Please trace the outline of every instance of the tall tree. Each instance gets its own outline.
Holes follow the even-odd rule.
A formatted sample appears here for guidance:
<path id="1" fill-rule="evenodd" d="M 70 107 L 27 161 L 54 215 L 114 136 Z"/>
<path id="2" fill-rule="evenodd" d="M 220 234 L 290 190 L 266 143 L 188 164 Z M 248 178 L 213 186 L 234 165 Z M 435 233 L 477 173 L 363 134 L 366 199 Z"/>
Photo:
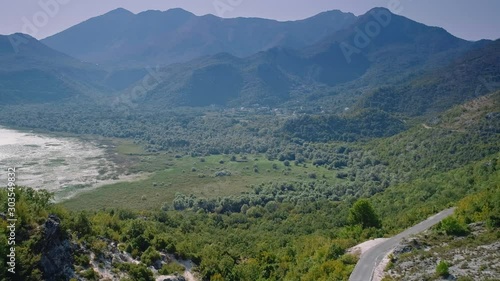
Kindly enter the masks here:
<path id="1" fill-rule="evenodd" d="M 348 223 L 355 225 L 360 225 L 364 228 L 373 227 L 377 228 L 381 227 L 381 223 L 378 216 L 369 201 L 365 199 L 361 199 L 354 203 L 354 204 L 350 210 L 348 218 Z"/>

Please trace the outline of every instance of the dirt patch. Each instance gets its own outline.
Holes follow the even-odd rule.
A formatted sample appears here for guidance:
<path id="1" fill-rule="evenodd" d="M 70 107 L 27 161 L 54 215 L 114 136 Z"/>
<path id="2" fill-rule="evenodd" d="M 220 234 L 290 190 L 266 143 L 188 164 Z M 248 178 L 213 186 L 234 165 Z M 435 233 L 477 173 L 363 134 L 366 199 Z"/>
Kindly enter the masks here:
<path id="1" fill-rule="evenodd" d="M 388 238 L 378 238 L 376 239 L 370 240 L 357 245 L 347 250 L 348 253 L 360 256 L 367 251 L 373 247 L 374 247 L 388 240 Z"/>

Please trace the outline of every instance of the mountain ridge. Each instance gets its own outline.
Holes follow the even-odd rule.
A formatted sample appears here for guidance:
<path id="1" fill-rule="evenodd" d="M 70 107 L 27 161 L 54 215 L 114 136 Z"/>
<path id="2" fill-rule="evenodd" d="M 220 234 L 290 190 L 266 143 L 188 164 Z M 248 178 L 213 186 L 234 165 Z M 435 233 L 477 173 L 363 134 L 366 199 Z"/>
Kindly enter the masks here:
<path id="1" fill-rule="evenodd" d="M 109 67 L 85 63 L 54 50 L 33 38 L 41 53 L 48 53 L 52 62 L 46 65 L 64 65 L 61 69 L 69 69 L 74 81 L 85 84 L 88 92 L 96 92 L 91 95 L 106 102 L 109 96 L 142 106 L 168 107 L 183 106 L 202 106 L 217 105 L 238 107 L 255 105 L 268 106 L 291 106 L 305 102 L 308 107 L 322 106 L 331 107 L 338 113 L 345 108 L 373 108 L 394 113 L 405 113 L 405 110 L 381 107 L 373 99 L 380 95 L 375 91 L 392 84 L 397 91 L 394 95 L 401 97 L 401 104 L 407 103 L 404 99 L 405 86 L 434 76 L 456 60 L 467 54 L 469 50 L 487 48 L 492 42 L 487 40 L 476 42 L 468 42 L 450 34 L 443 29 L 428 26 L 394 14 L 381 14 L 391 18 L 389 23 L 378 22 L 373 13 L 390 13 L 385 9 L 378 8 L 361 16 L 349 27 L 327 36 L 317 43 L 298 49 L 285 46 L 277 46 L 243 57 L 227 51 L 165 66 L 158 64 L 154 67 L 123 67 L 116 65 Z M 149 11 L 138 14 L 150 21 L 139 20 L 144 25 L 134 27 L 138 30 L 157 22 L 157 17 L 172 23 L 171 30 L 177 30 L 174 24 L 187 28 L 183 22 L 201 18 L 179 9 L 164 12 L 158 11 Z M 462 92 L 457 96 L 450 92 L 442 92 L 440 99 L 428 98 L 424 100 L 412 99 L 415 109 L 424 107 L 438 109 L 432 103 L 441 103 L 440 111 L 458 102 L 462 102 L 475 96 Z M 366 29 L 366 25 L 375 23 L 382 26 L 379 33 L 372 37 L 368 45 L 347 57 L 341 45 L 355 42 L 357 36 Z M 131 13 L 119 9 L 108 13 L 115 17 L 129 18 Z M 47 70 L 40 59 L 32 59 L 36 69 Z M 140 86 L 146 80 L 150 81 L 152 75 L 156 79 L 151 87 Z M 225 24 L 232 25 L 238 23 L 227 19 L 220 19 Z M 163 17 L 165 13 L 176 14 L 180 17 Z M 487 61 L 479 61 L 475 67 L 479 69 Z M 9 47 L 5 39 L 0 51 Z M 9 62 L 14 62 L 20 56 L 12 56 Z M 442 102 L 447 96 L 454 97 L 448 102 Z M 425 110 L 418 110 L 416 114 L 426 114 Z M 430 94 L 438 90 L 432 86 Z"/>
<path id="2" fill-rule="evenodd" d="M 37 103 L 58 102 L 74 98 L 88 99 L 90 96 L 102 94 L 107 88 L 95 80 L 102 80 L 106 74 L 101 70 L 50 48 L 34 38 L 25 34 L 18 33 L 6 36 L 0 35 L 0 100 L 2 104 Z"/>
<path id="3" fill-rule="evenodd" d="M 471 43 L 451 35 L 443 29 L 428 26 L 394 14 L 387 14 L 391 19 L 369 43 L 365 48 L 353 53 L 347 58 L 341 44 L 353 42 L 364 26 L 377 20 L 373 13 L 388 13 L 387 9 L 375 9 L 363 15 L 351 27 L 340 31 L 311 46 L 298 50 L 285 47 L 275 47 L 241 59 L 236 64 L 234 55 L 229 55 L 232 59 L 226 57 L 216 56 L 200 59 L 195 59 L 185 64 L 162 68 L 162 78 L 156 87 L 147 91 L 141 98 L 139 102 L 150 102 L 156 104 L 180 105 L 187 106 L 195 104 L 189 102 L 193 88 L 198 91 L 191 100 L 204 106 L 212 104 L 236 106 L 248 106 L 254 104 L 261 104 L 267 100 L 271 106 L 294 100 L 290 93 L 300 88 L 326 87 L 326 91 L 337 92 L 336 87 L 352 84 L 359 89 L 386 85 L 386 79 L 399 79 L 401 84 L 406 80 L 415 78 L 441 65 L 449 65 L 452 60 L 461 56 L 478 45 L 488 45 L 488 42 Z M 240 81 L 238 85 L 224 93 L 225 100 L 212 98 L 225 91 L 216 85 L 232 85 L 232 78 Z M 226 66 L 226 79 L 223 74 L 209 71 L 213 66 L 220 70 Z M 207 84 L 201 80 L 212 82 Z"/>
<path id="4" fill-rule="evenodd" d="M 198 57 L 215 54 L 221 52 L 229 52 L 237 56 L 244 57 L 277 46 L 300 48 L 319 40 L 325 36 L 351 24 L 356 18 L 353 14 L 341 12 L 337 10 L 322 13 L 304 20 L 283 22 L 272 20 L 256 18 L 221 18 L 211 15 L 197 16 L 181 9 L 173 9 L 165 11 L 147 11 L 136 14 L 128 13 L 123 10 L 115 10 L 100 16 L 92 18 L 40 41 L 52 48 L 82 60 L 100 64 L 130 66 L 164 65 L 177 62 L 185 62 Z"/>

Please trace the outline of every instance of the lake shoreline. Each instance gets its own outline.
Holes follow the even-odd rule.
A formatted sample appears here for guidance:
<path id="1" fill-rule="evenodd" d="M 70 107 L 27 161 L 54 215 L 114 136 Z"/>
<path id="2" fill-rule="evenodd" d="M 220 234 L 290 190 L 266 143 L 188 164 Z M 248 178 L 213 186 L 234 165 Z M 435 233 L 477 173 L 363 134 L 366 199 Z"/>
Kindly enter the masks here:
<path id="1" fill-rule="evenodd" d="M 116 151 L 112 140 L 101 137 L 95 137 L 62 133 L 47 132 L 43 130 L 37 130 L 22 128 L 15 129 L 7 126 L 0 126 L 0 170 L 5 170 L 10 167 L 18 167 L 17 185 L 22 186 L 27 186 L 37 189 L 44 189 L 50 192 L 54 193 L 55 201 L 60 202 L 78 195 L 109 184 L 113 184 L 124 181 L 132 181 L 144 178 L 146 174 L 131 174 L 127 172 L 127 168 L 117 161 L 115 157 Z M 6 173 L 2 173 L 0 180 L 6 183 Z"/>

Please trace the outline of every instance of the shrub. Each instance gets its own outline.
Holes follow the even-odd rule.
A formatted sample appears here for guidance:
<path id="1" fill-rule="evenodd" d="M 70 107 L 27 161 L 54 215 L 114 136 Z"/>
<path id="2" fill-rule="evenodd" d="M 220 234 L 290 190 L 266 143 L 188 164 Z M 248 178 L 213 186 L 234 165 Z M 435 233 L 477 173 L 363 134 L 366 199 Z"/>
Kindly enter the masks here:
<path id="1" fill-rule="evenodd" d="M 224 170 L 220 171 L 217 171 L 214 176 L 216 177 L 220 177 L 231 176 L 231 172 Z"/>
<path id="2" fill-rule="evenodd" d="M 275 201 L 272 201 L 268 202 L 265 206 L 266 210 L 271 213 L 272 213 L 278 210 L 279 206 L 278 205 Z"/>
<path id="3" fill-rule="evenodd" d="M 88 215 L 82 212 L 80 213 L 79 213 L 75 219 L 73 224 L 72 227 L 79 235 L 79 237 L 82 237 L 88 234 L 91 234 L 92 230 L 92 224 L 88 218 Z"/>
<path id="4" fill-rule="evenodd" d="M 469 231 L 466 225 L 462 223 L 459 222 L 456 218 L 452 217 L 449 217 L 445 219 L 439 224 L 438 228 L 444 231 L 448 235 L 459 236 L 463 236 L 468 235 Z"/>
<path id="5" fill-rule="evenodd" d="M 83 254 L 79 255 L 75 255 L 74 257 L 75 263 L 76 265 L 80 265 L 86 267 L 90 264 L 90 258 L 86 254 Z"/>
<path id="6" fill-rule="evenodd" d="M 153 265 L 156 261 L 161 259 L 161 254 L 152 247 L 150 247 L 142 254 L 141 258 L 141 262 L 149 266 Z"/>
<path id="7" fill-rule="evenodd" d="M 185 270 L 184 266 L 174 262 L 171 263 L 165 264 L 163 264 L 162 268 L 157 272 L 161 274 L 162 275 L 169 275 L 177 273 L 181 273 L 185 271 Z"/>
<path id="8" fill-rule="evenodd" d="M 107 243 L 101 240 L 96 239 L 91 242 L 90 248 L 94 253 L 97 256 L 103 255 L 104 254 L 106 249 L 107 249 Z"/>
<path id="9" fill-rule="evenodd" d="M 340 257 L 340 261 L 346 265 L 354 265 L 358 262 L 358 258 L 354 255 L 350 254 L 345 254 Z"/>
<path id="10" fill-rule="evenodd" d="M 317 177 L 316 173 L 310 173 L 309 172 L 308 177 L 312 179 L 316 179 Z"/>
<path id="11" fill-rule="evenodd" d="M 88 280 L 99 280 L 99 276 L 97 272 L 96 272 L 91 268 L 89 268 L 89 269 L 82 272 L 80 274 L 82 277 Z"/>
<path id="12" fill-rule="evenodd" d="M 449 274 L 449 265 L 448 263 L 444 261 L 440 261 L 437 266 L 436 269 L 436 274 L 442 277 L 447 277 Z"/>
<path id="13" fill-rule="evenodd" d="M 153 272 L 143 265 L 130 264 L 130 268 L 128 273 L 133 280 L 150 281 L 154 280 L 153 276 Z"/>
<path id="14" fill-rule="evenodd" d="M 261 207 L 257 207 L 253 206 L 254 207 L 251 207 L 247 210 L 246 215 L 250 217 L 257 218 L 262 217 L 263 215 L 263 211 Z"/>
<path id="15" fill-rule="evenodd" d="M 240 211 L 242 214 L 246 214 L 249 209 L 249 205 L 245 204 L 244 203 L 240 209 Z"/>
<path id="16" fill-rule="evenodd" d="M 344 248 L 336 244 L 332 244 L 328 250 L 327 258 L 330 259 L 337 259 L 344 254 L 345 250 Z"/>

